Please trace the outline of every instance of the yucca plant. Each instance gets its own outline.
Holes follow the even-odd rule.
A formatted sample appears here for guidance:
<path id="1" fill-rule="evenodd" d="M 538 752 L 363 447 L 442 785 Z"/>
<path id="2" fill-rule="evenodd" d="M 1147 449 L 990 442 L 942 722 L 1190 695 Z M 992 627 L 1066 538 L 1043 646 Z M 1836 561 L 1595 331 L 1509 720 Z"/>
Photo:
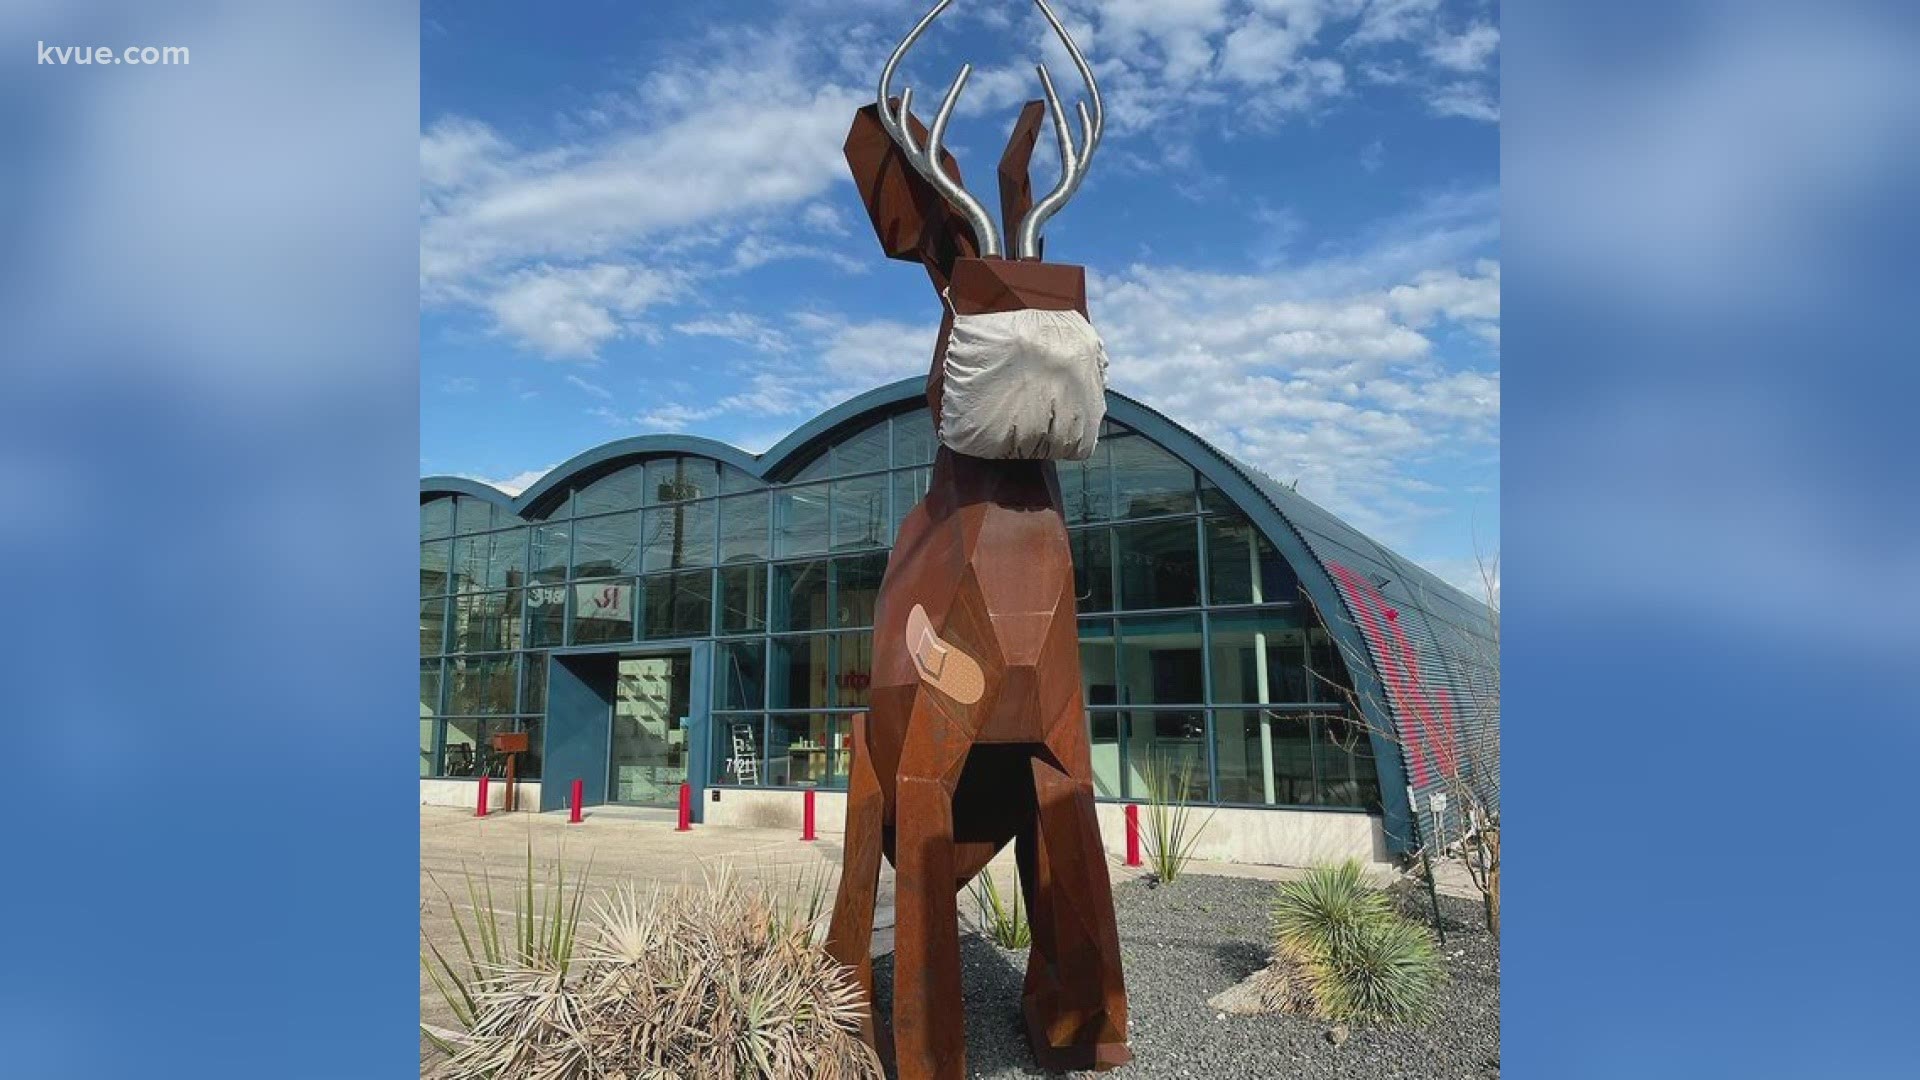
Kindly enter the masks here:
<path id="1" fill-rule="evenodd" d="M 462 868 L 468 905 L 464 911 L 437 879 L 429 877 L 450 912 L 461 949 L 460 958 L 451 959 L 421 930 L 422 964 L 461 1027 L 470 1032 L 476 1027 L 483 984 L 502 972 L 552 973 L 564 978 L 572 957 L 591 860 L 568 882 L 563 854 L 559 852 L 537 899 L 531 838 L 526 847 L 523 887 L 510 890 L 506 907 L 497 902 L 492 875 L 483 864 L 477 881 L 472 869 Z M 445 1053 L 458 1049 L 423 1024 L 422 1033 Z"/>
<path id="2" fill-rule="evenodd" d="M 1031 945 L 1031 925 L 1026 919 L 1021 891 L 1017 884 L 1009 896 L 1003 896 L 991 872 L 983 870 L 973 882 L 972 891 L 979 909 L 982 925 L 996 945 L 1005 949 L 1024 949 Z"/>
<path id="3" fill-rule="evenodd" d="M 477 1021 L 470 1040 L 440 1071 L 447 1080 L 624 1076 L 633 1079 L 704 1077 L 845 1080 L 880 1080 L 880 1062 L 857 1035 L 864 1002 L 849 973 L 812 942 L 820 905 L 785 905 L 770 889 L 742 884 L 723 866 L 698 888 L 640 893 L 628 887 L 595 908 L 592 931 L 568 972 L 509 970 L 485 980 L 478 995 Z"/>
<path id="4" fill-rule="evenodd" d="M 1197 809 L 1189 800 L 1193 763 L 1183 758 L 1176 763 L 1162 756 L 1149 754 L 1142 763 L 1141 774 L 1147 797 L 1147 822 L 1143 839 L 1149 864 L 1158 882 L 1171 883 L 1183 872 L 1201 835 L 1214 817 L 1214 810 L 1196 821 Z"/>
<path id="5" fill-rule="evenodd" d="M 1365 885 L 1361 864 L 1351 859 L 1338 865 L 1311 869 L 1304 878 L 1278 886 L 1272 919 L 1275 945 L 1283 963 L 1298 974 L 1292 981 L 1317 1014 L 1332 1020 L 1386 1023 L 1419 1021 L 1431 1013 L 1444 974 L 1428 930 L 1396 914 L 1386 894 Z"/>

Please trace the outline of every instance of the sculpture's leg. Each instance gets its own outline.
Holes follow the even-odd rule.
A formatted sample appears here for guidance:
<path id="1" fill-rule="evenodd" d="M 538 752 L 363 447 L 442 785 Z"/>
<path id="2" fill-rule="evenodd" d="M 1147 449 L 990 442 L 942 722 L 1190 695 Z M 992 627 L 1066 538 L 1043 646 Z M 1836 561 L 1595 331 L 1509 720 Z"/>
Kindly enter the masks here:
<path id="1" fill-rule="evenodd" d="M 896 867 L 895 984 L 893 1023 L 899 1075 L 904 1080 L 962 1080 L 966 1074 L 956 895 L 954 880 L 952 797 L 937 778 L 901 776 L 896 795 L 895 863 Z"/>
<path id="2" fill-rule="evenodd" d="M 1098 829 L 1091 778 L 1077 780 L 1043 755 L 1032 760 L 1038 817 L 1030 857 L 1022 855 L 1022 875 L 1032 919 L 1032 941 L 1022 1002 L 1032 1050 L 1042 1066 L 1055 1070 L 1112 1068 L 1132 1060 L 1127 1045 L 1127 1009 L 1117 930 L 1113 914 L 1108 869 Z M 1080 734 L 1080 760 L 1085 761 L 1085 733 Z"/>
<path id="3" fill-rule="evenodd" d="M 825 948 L 843 965 L 852 970 L 866 1002 L 861 1021 L 861 1038 L 884 1054 L 884 1050 L 874 1037 L 882 1032 L 874 1010 L 871 947 L 875 919 L 879 868 L 883 857 L 884 796 L 870 750 L 868 714 L 854 714 L 843 865 Z"/>

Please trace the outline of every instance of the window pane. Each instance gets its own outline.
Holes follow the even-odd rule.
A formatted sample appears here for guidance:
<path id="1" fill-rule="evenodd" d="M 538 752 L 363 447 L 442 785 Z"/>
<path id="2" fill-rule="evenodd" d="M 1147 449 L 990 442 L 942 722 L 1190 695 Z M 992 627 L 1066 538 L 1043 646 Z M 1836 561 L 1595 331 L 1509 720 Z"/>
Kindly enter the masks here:
<path id="1" fill-rule="evenodd" d="M 1216 604 L 1291 602 L 1300 600 L 1298 584 L 1291 568 L 1265 536 L 1246 518 L 1237 514 L 1224 514 L 1207 519 L 1205 524 L 1210 602 Z"/>
<path id="2" fill-rule="evenodd" d="M 1111 712 L 1096 712 L 1089 715 L 1093 781 L 1097 797 L 1122 799 L 1121 770 L 1118 714 Z"/>
<path id="3" fill-rule="evenodd" d="M 571 634 L 572 643 L 579 644 L 629 641 L 633 639 L 633 624 L 635 581 L 631 578 L 578 583 L 573 588 Z"/>
<path id="4" fill-rule="evenodd" d="M 1071 554 L 1075 574 L 1076 606 L 1080 613 L 1113 610 L 1112 565 L 1112 543 L 1110 531 L 1103 528 L 1075 531 L 1070 534 Z"/>
<path id="5" fill-rule="evenodd" d="M 774 607 L 772 629 L 777 630 L 800 630 L 823 629 L 828 626 L 828 581 L 829 563 L 825 559 L 775 565 L 772 589 Z"/>
<path id="6" fill-rule="evenodd" d="M 763 565 L 723 567 L 719 572 L 719 634 L 755 633 L 765 629 L 767 567 Z"/>
<path id="7" fill-rule="evenodd" d="M 575 515 L 587 515 L 635 509 L 643 504 L 645 481 L 644 465 L 635 464 L 619 470 L 577 489 L 575 493 Z"/>
<path id="8" fill-rule="evenodd" d="M 888 560 L 886 551 L 835 559 L 834 626 L 839 627 L 860 627 L 873 625 L 875 607 Z"/>
<path id="9" fill-rule="evenodd" d="M 1083 620 L 1079 625 L 1080 655 L 1084 702 L 1089 707 L 1117 704 L 1118 685 L 1117 670 L 1117 650 L 1112 621 L 1108 619 Z"/>
<path id="10" fill-rule="evenodd" d="M 1307 682 L 1313 701 L 1348 704 L 1352 698 L 1351 683 L 1338 647 L 1325 629 L 1316 626 L 1308 631 L 1308 671 Z"/>
<path id="11" fill-rule="evenodd" d="M 1200 602 L 1197 541 L 1194 518 L 1119 527 L 1114 530 L 1115 558 L 1119 566 L 1120 607 L 1131 610 L 1197 606 Z"/>
<path id="12" fill-rule="evenodd" d="M 825 786 L 842 789 L 847 788 L 852 756 L 852 716 L 845 714 L 839 714 L 828 717 L 828 729 L 827 778 Z"/>
<path id="13" fill-rule="evenodd" d="M 817 787 L 825 785 L 829 779 L 829 752 L 830 718 L 822 714 L 773 714 L 768 719 L 768 784 L 775 786 Z"/>
<path id="14" fill-rule="evenodd" d="M 1191 468 L 1143 436 L 1129 435 L 1102 442 L 1111 447 L 1115 491 L 1116 517 L 1124 518 L 1193 512 L 1195 507 L 1195 474 Z"/>
<path id="15" fill-rule="evenodd" d="M 1176 793 L 1184 791 L 1187 801 L 1210 802 L 1206 754 L 1204 713 L 1200 711 L 1156 711 L 1134 710 L 1127 714 L 1129 798 L 1139 799 L 1149 797 L 1145 779 L 1148 768 L 1158 768 Z"/>
<path id="16" fill-rule="evenodd" d="M 766 559 L 770 557 L 769 518 L 770 497 L 764 493 L 719 500 L 720 534 L 719 561 L 723 564 Z"/>
<path id="17" fill-rule="evenodd" d="M 892 424 L 893 463 L 894 467 L 929 463 L 934 459 L 935 439 L 929 410 L 923 408 L 893 417 Z"/>
<path id="18" fill-rule="evenodd" d="M 897 539 L 901 524 L 916 505 L 925 497 L 931 477 L 931 469 L 921 468 L 892 474 L 892 489 L 893 487 L 891 537 Z"/>
<path id="19" fill-rule="evenodd" d="M 765 743 L 764 719 L 760 714 L 742 715 L 714 716 L 712 724 L 713 731 L 712 778 L 715 784 L 755 786 L 765 783 L 762 756 Z"/>
<path id="20" fill-rule="evenodd" d="M 455 531 L 462 534 L 483 531 L 491 527 L 493 507 L 485 500 L 469 496 L 458 496 L 456 500 L 455 519 Z"/>
<path id="21" fill-rule="evenodd" d="M 446 712 L 457 715 L 481 715 L 510 714 L 514 711 L 515 693 L 515 659 L 509 655 L 488 657 L 459 657 L 449 661 L 451 676 Z"/>
<path id="22" fill-rule="evenodd" d="M 770 704 L 776 708 L 826 708 L 829 704 L 830 668 L 829 664 L 830 636 L 820 634 L 797 637 L 778 637 L 771 639 L 769 663 Z"/>
<path id="23" fill-rule="evenodd" d="M 678 457 L 657 459 L 646 463 L 647 479 L 645 493 L 647 505 L 664 504 L 695 499 L 714 494 L 717 485 L 714 462 L 700 458 Z"/>
<path id="24" fill-rule="evenodd" d="M 1058 463 L 1058 476 L 1066 519 L 1071 524 L 1102 521 L 1112 519 L 1111 470 L 1111 455 L 1108 441 L 1103 438 L 1097 444 L 1094 452 L 1087 460 L 1076 462 L 1063 461 Z"/>
<path id="25" fill-rule="evenodd" d="M 447 601 L 444 597 L 420 601 L 420 651 L 423 656 L 437 655 L 443 651 L 445 639 L 445 626 Z"/>
<path id="26" fill-rule="evenodd" d="M 542 652 L 524 654 L 522 661 L 521 694 L 521 713 L 543 714 L 546 708 L 547 654 Z"/>
<path id="27" fill-rule="evenodd" d="M 434 742 L 439 726 L 439 721 L 427 717 L 423 714 L 420 724 L 420 776 L 425 778 L 436 774 L 436 764 L 434 752 Z"/>
<path id="28" fill-rule="evenodd" d="M 746 641 L 722 642 L 715 649 L 715 708 L 720 710 L 757 709 L 763 705 L 765 641 L 760 638 Z"/>
<path id="29" fill-rule="evenodd" d="M 872 631 L 837 634 L 834 687 L 834 704 L 839 707 L 867 707 L 870 703 L 873 638 Z"/>
<path id="30" fill-rule="evenodd" d="M 1216 765 L 1219 774 L 1220 801 L 1264 805 L 1314 805 L 1316 801 L 1313 784 L 1309 719 L 1303 714 L 1257 709 L 1220 709 L 1214 711 Z"/>
<path id="31" fill-rule="evenodd" d="M 570 527 L 566 525 L 542 525 L 531 529 L 530 546 L 531 580 L 538 582 L 557 583 L 565 580 L 568 563 Z"/>
<path id="32" fill-rule="evenodd" d="M 464 592 L 482 588 L 486 572 L 490 545 L 490 536 L 482 535 L 457 537 L 453 542 L 453 583 L 455 591 Z"/>
<path id="33" fill-rule="evenodd" d="M 832 447 L 833 474 L 844 475 L 887 469 L 888 465 L 888 428 L 884 422 L 853 435 Z"/>
<path id="34" fill-rule="evenodd" d="M 422 661 L 420 668 L 420 714 L 423 719 L 437 717 L 440 713 L 441 677 L 441 661 L 437 660 Z"/>
<path id="35" fill-rule="evenodd" d="M 1121 704 L 1198 704 L 1204 701 L 1203 690 L 1200 619 L 1197 615 L 1176 615 L 1119 620 L 1120 647 Z"/>
<path id="36" fill-rule="evenodd" d="M 645 612 L 642 636 L 650 639 L 701 637 L 709 635 L 712 615 L 711 572 L 702 570 L 654 576 L 644 579 Z"/>
<path id="37" fill-rule="evenodd" d="M 1299 617 L 1291 612 L 1261 612 L 1212 615 L 1211 621 L 1211 671 L 1214 703 L 1304 703 L 1312 700 L 1306 665 L 1306 633 Z"/>
<path id="38" fill-rule="evenodd" d="M 443 595 L 450 591 L 451 550 L 449 541 L 441 540 L 421 544 L 420 565 L 420 596 Z"/>
<path id="39" fill-rule="evenodd" d="M 453 500 L 444 497 L 433 499 L 420 505 L 420 536 L 422 540 L 444 537 L 450 535 L 452 529 L 453 509 Z"/>
<path id="40" fill-rule="evenodd" d="M 451 777 L 504 776 L 504 762 L 497 759 L 492 750 L 492 736 L 511 729 L 513 721 L 463 718 L 445 721 L 444 726 L 441 775 Z"/>
<path id="41" fill-rule="evenodd" d="M 1229 513 L 1238 514 L 1238 509 L 1226 495 L 1211 481 L 1203 476 L 1199 479 L 1201 511 L 1206 512 Z"/>
<path id="42" fill-rule="evenodd" d="M 848 480 L 837 481 L 832 486 L 832 546 L 835 551 L 886 546 L 892 537 L 884 534 L 888 525 L 887 489 L 889 478 L 884 475 L 874 475 Z"/>
<path id="43" fill-rule="evenodd" d="M 524 584 L 528 553 L 528 529 L 522 528 L 492 534 L 492 546 L 484 581 L 485 587 L 494 589 L 520 586 Z"/>
<path id="44" fill-rule="evenodd" d="M 450 652 L 486 652 L 521 648 L 521 593 L 518 589 L 505 592 L 463 595 L 453 599 Z"/>
<path id="45" fill-rule="evenodd" d="M 540 585 L 527 589 L 527 639 L 530 646 L 550 646 L 563 644 L 566 608 L 567 587 L 563 585 Z"/>
<path id="46" fill-rule="evenodd" d="M 830 452 L 823 450 L 790 477 L 789 482 L 801 482 L 826 478 L 831 475 L 831 467 Z"/>
<path id="47" fill-rule="evenodd" d="M 577 578 L 600 576 L 635 570 L 638 560 L 638 514 L 630 512 L 613 516 L 578 520 L 574 524 L 573 576 Z"/>
<path id="48" fill-rule="evenodd" d="M 727 493 L 760 490 L 766 486 L 764 482 L 744 471 L 731 465 L 720 464 L 720 492 Z"/>
<path id="49" fill-rule="evenodd" d="M 528 735 L 528 750 L 517 755 L 516 774 L 519 779 L 528 780 L 538 780 L 542 777 L 543 743 L 543 721 L 537 718 L 525 718 L 518 722 L 518 727 Z"/>
<path id="50" fill-rule="evenodd" d="M 775 537 L 775 554 L 779 557 L 819 553 L 827 550 L 828 528 L 828 489 L 825 484 L 776 491 L 774 495 Z"/>
<path id="51" fill-rule="evenodd" d="M 714 562 L 716 509 L 713 501 L 701 501 L 647 509 L 643 515 L 643 568 L 648 571 L 710 565 Z"/>
<path id="52" fill-rule="evenodd" d="M 1380 802 L 1378 778 L 1370 737 L 1363 723 L 1342 715 L 1324 715 L 1316 718 L 1315 762 L 1320 778 L 1319 800 L 1321 804 L 1376 809 Z"/>

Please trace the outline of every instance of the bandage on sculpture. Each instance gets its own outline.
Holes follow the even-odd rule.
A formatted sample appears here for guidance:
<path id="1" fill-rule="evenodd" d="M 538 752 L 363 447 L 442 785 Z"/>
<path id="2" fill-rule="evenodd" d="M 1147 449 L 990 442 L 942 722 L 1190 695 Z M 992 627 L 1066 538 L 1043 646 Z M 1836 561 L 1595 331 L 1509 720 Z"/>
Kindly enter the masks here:
<path id="1" fill-rule="evenodd" d="M 1129 1061 L 1125 991 L 1107 865 L 1096 817 L 1080 669 L 1071 552 L 1053 460 L 973 457 L 940 445 L 927 493 L 899 528 L 876 606 L 870 710 L 855 717 L 844 862 L 827 946 L 873 998 L 870 950 L 880 859 L 896 867 L 892 1025 L 869 1012 L 862 1034 L 896 1064 L 903 1080 L 966 1076 L 958 931 L 958 892 L 1011 842 L 1033 931 L 1021 1001 L 1030 1043 L 1038 1062 L 1051 1069 L 1107 1069 Z M 960 183 L 957 164 L 942 148 L 945 127 L 971 67 L 963 67 L 929 129 L 912 116 L 910 88 L 893 98 L 888 87 L 898 60 L 950 1 L 941 0 L 900 45 L 883 71 L 877 103 L 858 110 L 845 154 L 886 255 L 922 264 L 945 303 L 926 393 L 937 426 L 941 424 L 944 371 L 956 318 L 1024 310 L 1086 314 L 1084 269 L 1040 260 L 1040 227 L 1077 189 L 1100 135 L 1101 105 L 1089 69 L 1044 0 L 1035 0 L 1081 71 L 1092 107 L 1079 103 L 1077 142 L 1044 65 L 1039 72 L 1046 100 L 1025 104 L 1000 164 L 1003 234 Z M 1057 188 L 1035 202 L 1027 168 L 1042 119 L 1051 113 L 1063 169 Z"/>

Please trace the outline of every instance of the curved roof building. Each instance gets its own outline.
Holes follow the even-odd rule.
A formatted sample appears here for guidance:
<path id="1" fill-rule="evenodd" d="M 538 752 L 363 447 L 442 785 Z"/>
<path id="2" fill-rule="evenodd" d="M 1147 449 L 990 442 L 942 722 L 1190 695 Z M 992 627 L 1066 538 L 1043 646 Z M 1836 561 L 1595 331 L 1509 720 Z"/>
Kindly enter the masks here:
<path id="1" fill-rule="evenodd" d="M 919 378 L 859 395 L 809 422 L 762 455 L 694 436 L 663 434 L 617 440 L 576 456 L 515 497 L 462 477 L 426 477 L 421 485 L 421 771 L 424 800 L 470 801 L 453 782 L 503 770 L 494 736 L 525 731 L 528 747 L 514 762 L 521 778 L 582 781 L 587 803 L 667 803 L 692 784 L 702 817 L 768 821 L 802 790 L 844 787 L 849 716 L 865 706 L 873 605 L 897 524 L 924 492 L 935 443 Z M 1498 648 L 1488 608 L 1139 402 L 1110 392 L 1108 425 L 1094 458 L 1058 468 L 1075 558 L 1083 669 L 1098 795 L 1116 803 L 1144 798 L 1144 767 L 1156 760 L 1182 776 L 1190 799 L 1220 806 L 1203 854 L 1277 862 L 1409 851 L 1432 832 L 1427 796 L 1463 788 L 1498 805 Z M 564 805 L 566 783 L 541 789 L 542 809 Z M 1102 806 L 1103 821 L 1117 829 L 1118 807 Z"/>

